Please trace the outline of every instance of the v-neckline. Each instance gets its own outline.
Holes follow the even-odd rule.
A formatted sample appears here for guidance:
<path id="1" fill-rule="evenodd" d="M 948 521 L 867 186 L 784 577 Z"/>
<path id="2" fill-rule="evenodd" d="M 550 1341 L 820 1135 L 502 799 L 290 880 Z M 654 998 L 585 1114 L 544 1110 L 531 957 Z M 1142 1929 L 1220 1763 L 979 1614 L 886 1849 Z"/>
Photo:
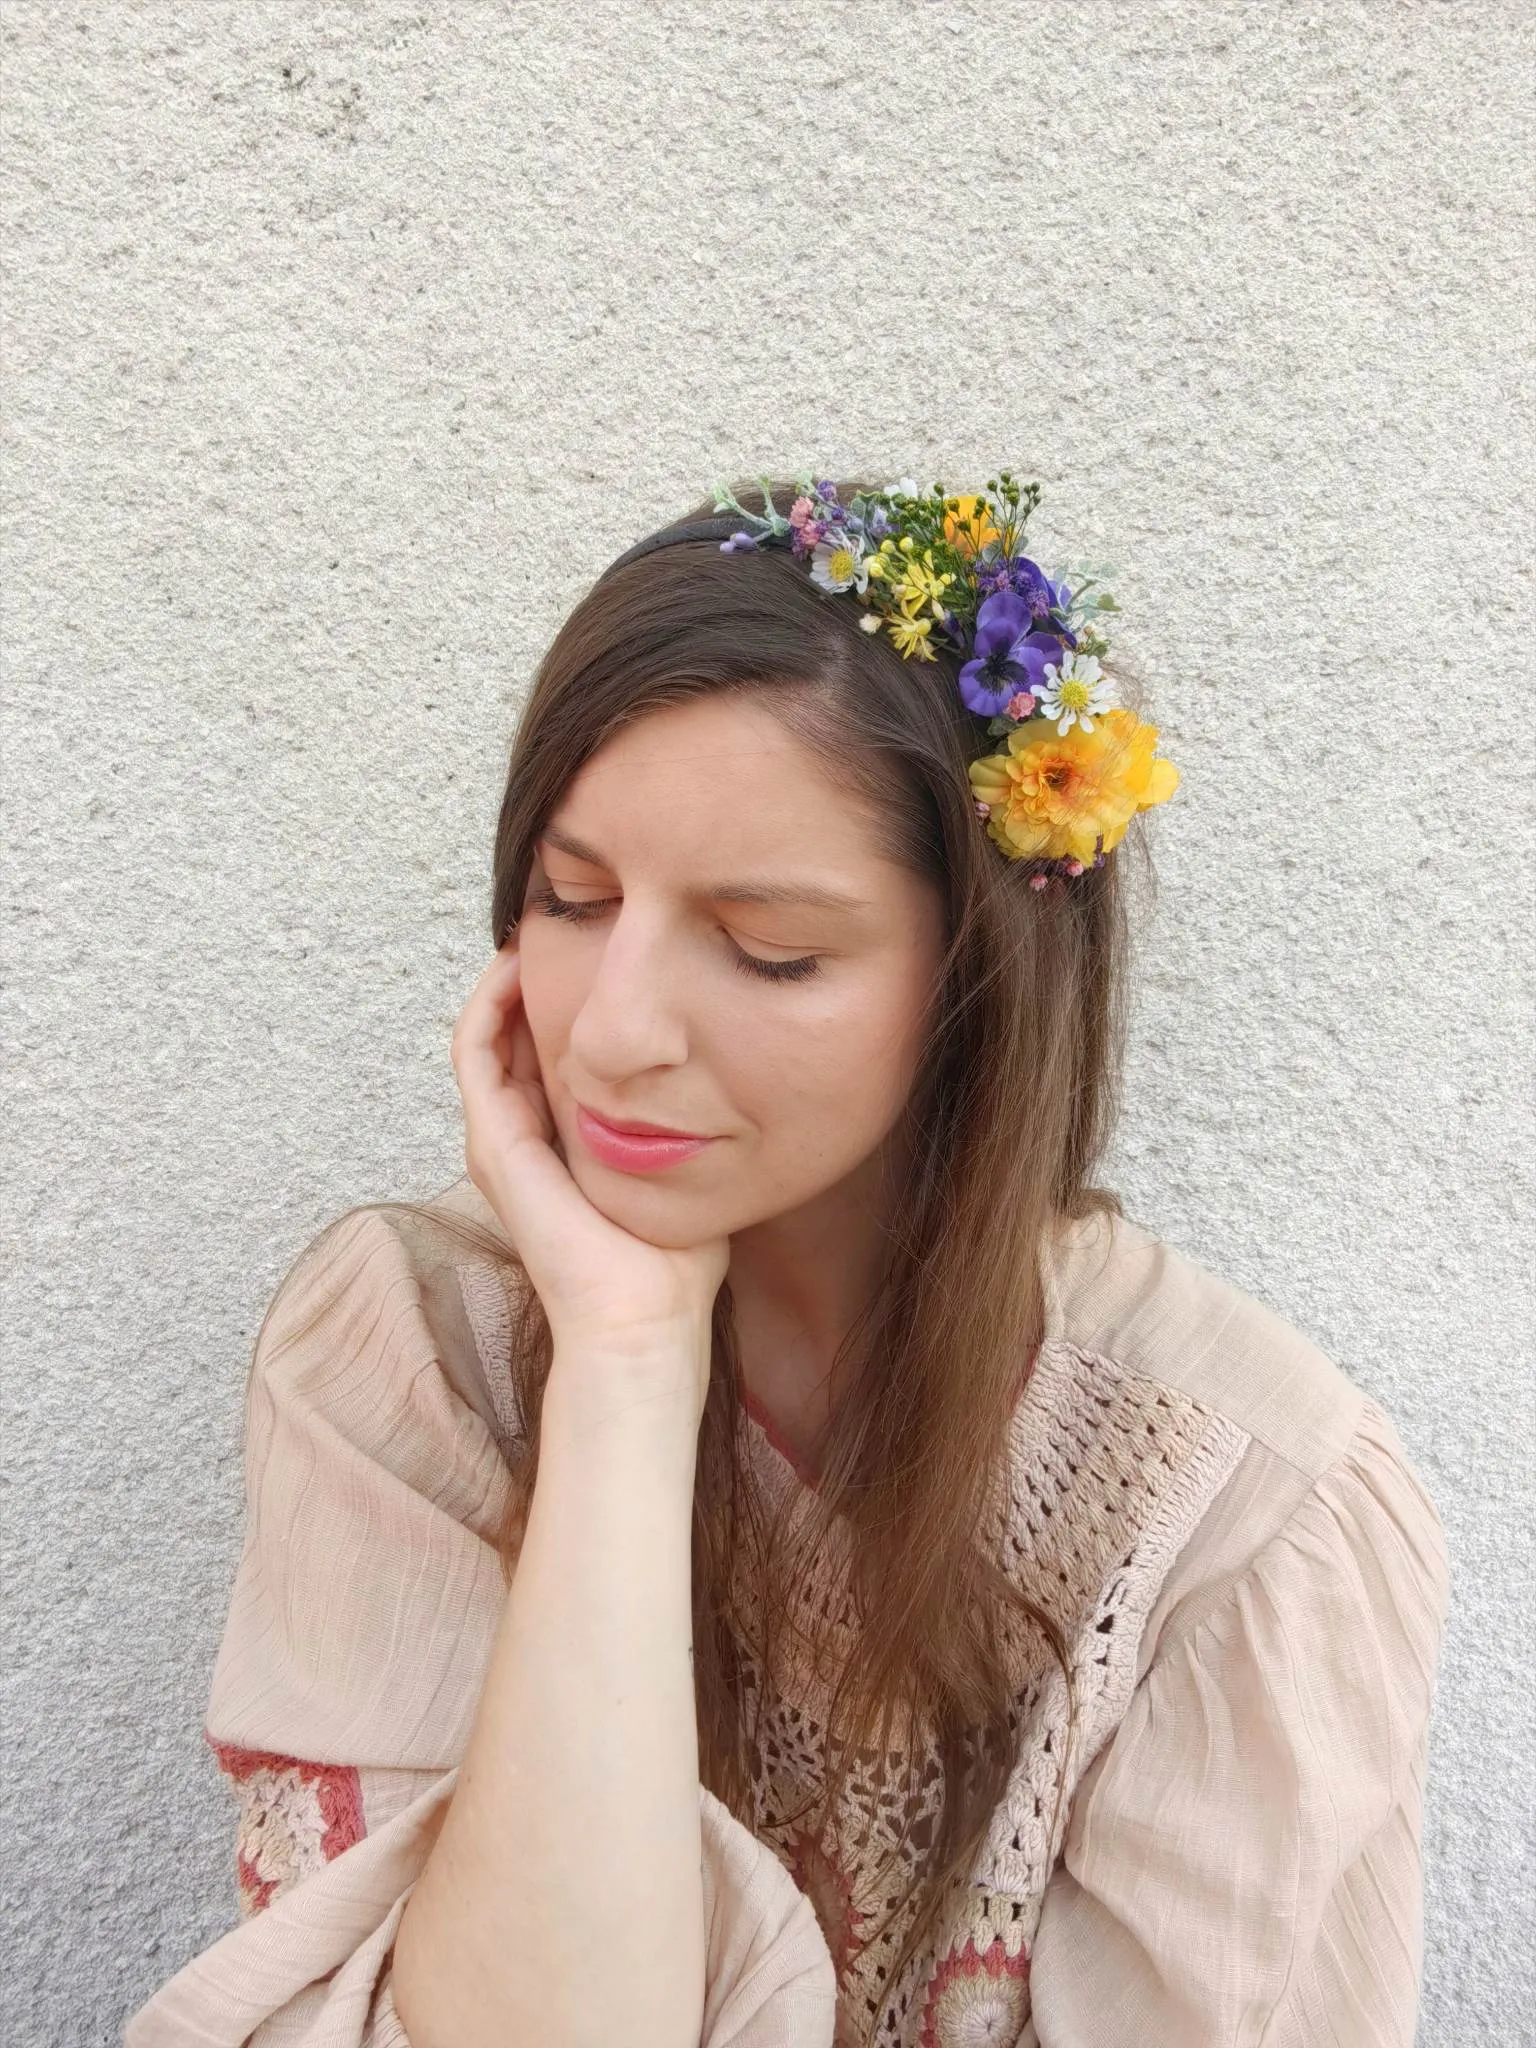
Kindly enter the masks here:
<path id="1" fill-rule="evenodd" d="M 818 1476 L 804 1468 L 782 1435 L 768 1410 L 754 1393 L 743 1385 L 740 1391 L 740 1403 L 749 1425 L 769 1460 L 797 1485 L 811 1492 L 818 1490 Z"/>

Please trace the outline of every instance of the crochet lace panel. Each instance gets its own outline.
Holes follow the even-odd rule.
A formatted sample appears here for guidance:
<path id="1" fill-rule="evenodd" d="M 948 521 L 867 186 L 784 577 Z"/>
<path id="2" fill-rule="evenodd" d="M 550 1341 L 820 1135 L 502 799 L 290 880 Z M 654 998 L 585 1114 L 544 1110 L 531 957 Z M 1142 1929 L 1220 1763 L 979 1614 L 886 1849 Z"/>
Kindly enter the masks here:
<path id="1" fill-rule="evenodd" d="M 456 1266 L 464 1307 L 491 1397 L 504 1447 L 514 1445 L 522 1433 L 522 1419 L 510 1373 L 512 1321 L 507 1282 L 499 1269 L 483 1261 L 465 1261 Z"/>
<path id="2" fill-rule="evenodd" d="M 831 1829 L 817 1841 L 808 1826 L 828 1778 L 830 1682 L 796 1656 L 771 1691 L 748 1659 L 746 1678 L 762 1695 L 752 1802 L 752 1830 L 779 1858 L 815 1909 L 838 1975 L 837 2048 L 959 2048 L 1016 2043 L 1029 2018 L 1029 1956 L 1047 1882 L 1061 1850 L 1077 1785 L 1128 1709 L 1144 1627 L 1174 1561 L 1247 1449 L 1248 1434 L 1179 1391 L 1058 1338 L 1042 1344 L 1011 1422 L 1006 1482 L 993 1500 L 985 1537 L 1012 1582 L 1052 1616 L 1070 1649 L 1079 1714 L 1069 1755 L 1067 1683 L 1047 1643 L 1027 1623 L 1011 1630 L 1013 1770 L 969 1879 L 951 1903 L 943 1937 L 892 1982 L 892 1966 L 911 1922 L 913 1879 L 942 1807 L 942 1770 L 935 1749 L 920 1742 L 894 1752 L 884 1773 L 873 1750 L 852 1757 Z M 795 1590 L 790 1639 L 819 1636 L 834 1668 L 856 1625 L 841 1528 L 835 1525 L 813 1571 Z M 459 1278 L 500 1421 L 511 1431 L 510 1324 L 500 1277 L 491 1268 L 462 1265 Z M 743 1450 L 771 1514 L 785 1509 L 791 1529 L 815 1509 L 814 1495 L 763 1427 L 742 1410 Z M 750 1604 L 753 1587 L 741 1579 L 736 1597 Z M 1058 1827 L 1049 1832 L 1061 1773 Z"/>
<path id="3" fill-rule="evenodd" d="M 838 1974 L 838 2048 L 873 2040 L 881 2048 L 950 2048 L 950 2044 L 1015 2043 L 1029 2016 L 1028 1961 L 1045 1887 L 1064 1839 L 1074 1789 L 1127 1710 L 1145 1623 L 1173 1561 L 1244 1453 L 1247 1434 L 1175 1390 L 1059 1340 L 1043 1345 L 1012 1421 L 1006 1493 L 995 1498 L 987 1538 L 1011 1579 L 1057 1622 L 1071 1651 L 1079 1719 L 1069 1756 L 1066 1679 L 1039 1630 L 1025 1624 L 1010 1632 L 1014 1768 L 966 1887 L 950 1904 L 945 1936 L 893 1983 L 890 1972 L 910 1922 L 912 1880 L 941 1810 L 942 1772 L 935 1748 L 921 1743 L 896 1753 L 894 1771 L 881 1776 L 873 1750 L 855 1753 L 829 1833 L 817 1842 L 806 1823 L 827 1779 L 829 1686 L 804 1657 L 793 1657 L 762 1709 L 753 1796 L 753 1830 L 779 1857 L 816 1910 Z M 814 1572 L 795 1593 L 801 1627 L 819 1626 L 834 1653 L 854 1626 L 845 1555 L 836 1525 Z M 813 1510 L 813 1497 L 760 1425 L 744 1414 L 747 1455 L 774 1510 L 787 1498 L 791 1524 Z M 1048 1839 L 1061 1759 L 1065 1762 L 1056 1834 Z"/>

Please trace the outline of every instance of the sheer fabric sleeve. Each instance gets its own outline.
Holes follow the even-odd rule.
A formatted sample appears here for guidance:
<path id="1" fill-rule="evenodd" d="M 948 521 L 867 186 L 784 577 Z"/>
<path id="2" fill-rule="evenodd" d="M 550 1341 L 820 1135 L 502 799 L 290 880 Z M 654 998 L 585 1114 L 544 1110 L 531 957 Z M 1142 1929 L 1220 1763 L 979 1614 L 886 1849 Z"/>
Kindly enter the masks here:
<path id="1" fill-rule="evenodd" d="M 1422 1952 L 1420 1841 L 1431 1704 L 1449 1595 L 1442 1525 L 1388 1418 L 1370 1401 L 1347 1449 L 1241 1574 L 1156 1653 L 1115 1736 L 1083 1776 L 1061 1857 L 1047 1889 L 1031 1961 L 1032 2020 L 1019 2048 L 1412 2048 Z"/>
<path id="2" fill-rule="evenodd" d="M 256 1343 L 246 1413 L 246 1535 L 208 1703 L 207 1740 L 234 1796 L 237 1925 L 189 1963 L 127 2023 L 126 2048 L 410 2048 L 390 1990 L 394 1934 L 452 1797 L 506 1593 L 495 1540 L 512 1481 L 483 1388 L 471 1399 L 481 1365 L 464 1357 L 467 1330 L 389 1212 L 362 1210 L 342 1219 L 309 1250 L 279 1291 Z M 810 1904 L 771 1852 L 699 1786 L 709 2004 L 701 2048 L 831 2048 L 834 1991 L 831 1961 Z"/>

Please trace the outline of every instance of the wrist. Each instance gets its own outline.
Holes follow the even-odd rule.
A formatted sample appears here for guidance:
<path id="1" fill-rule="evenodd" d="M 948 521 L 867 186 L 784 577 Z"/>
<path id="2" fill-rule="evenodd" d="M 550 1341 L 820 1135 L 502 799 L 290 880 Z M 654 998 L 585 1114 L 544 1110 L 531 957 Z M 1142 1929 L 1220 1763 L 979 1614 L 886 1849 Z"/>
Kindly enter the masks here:
<path id="1" fill-rule="evenodd" d="M 617 1331 L 556 1331 L 549 1377 L 544 1396 L 544 1418 L 581 1431 L 619 1427 L 696 1437 L 708 1386 L 712 1338 L 708 1324 L 681 1321 L 674 1323 L 633 1324 Z"/>
<path id="2" fill-rule="evenodd" d="M 555 1355 L 576 1358 L 594 1357 L 616 1364 L 631 1361 L 647 1369 L 661 1369 L 670 1358 L 708 1354 L 712 1343 L 712 1311 L 708 1307 L 702 1310 L 686 1309 L 584 1323 L 551 1318 Z"/>

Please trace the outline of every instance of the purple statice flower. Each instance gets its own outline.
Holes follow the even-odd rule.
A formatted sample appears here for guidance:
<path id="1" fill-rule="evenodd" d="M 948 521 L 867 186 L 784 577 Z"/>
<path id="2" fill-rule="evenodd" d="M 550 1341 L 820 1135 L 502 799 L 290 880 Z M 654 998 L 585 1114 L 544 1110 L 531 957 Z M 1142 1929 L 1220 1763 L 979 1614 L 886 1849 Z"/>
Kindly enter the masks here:
<path id="1" fill-rule="evenodd" d="M 1022 557 L 1015 560 L 1015 588 L 1029 606 L 1032 619 L 1037 627 L 1050 623 L 1055 600 L 1053 587 L 1034 562 Z"/>
<path id="2" fill-rule="evenodd" d="M 1050 620 L 1056 598 L 1054 589 L 1049 580 L 1032 560 L 1021 556 L 998 558 L 979 566 L 976 577 L 977 590 L 985 597 L 1010 591 L 1024 601 L 1034 624 L 1040 627 Z"/>
<path id="3" fill-rule="evenodd" d="M 720 544 L 720 552 L 738 552 L 755 551 L 758 544 L 755 538 L 743 530 L 738 531 Z"/>
<path id="4" fill-rule="evenodd" d="M 1051 629 L 1059 634 L 1069 649 L 1076 649 L 1078 642 L 1077 635 L 1063 623 L 1072 600 L 1072 593 L 1065 581 L 1053 584 L 1047 578 L 1046 585 L 1054 609 L 1058 616 Z"/>
<path id="5" fill-rule="evenodd" d="M 957 683 L 966 706 L 979 716 L 999 716 L 1018 691 L 1043 690 L 1045 665 L 1060 661 L 1063 646 L 1059 634 L 1034 631 L 1032 612 L 1027 600 L 1015 590 L 1002 590 L 988 596 L 977 611 L 973 658 L 962 666 Z"/>
<path id="6" fill-rule="evenodd" d="M 819 496 L 822 501 L 835 505 L 839 504 L 835 481 L 829 480 L 818 480 L 816 487 Z"/>

